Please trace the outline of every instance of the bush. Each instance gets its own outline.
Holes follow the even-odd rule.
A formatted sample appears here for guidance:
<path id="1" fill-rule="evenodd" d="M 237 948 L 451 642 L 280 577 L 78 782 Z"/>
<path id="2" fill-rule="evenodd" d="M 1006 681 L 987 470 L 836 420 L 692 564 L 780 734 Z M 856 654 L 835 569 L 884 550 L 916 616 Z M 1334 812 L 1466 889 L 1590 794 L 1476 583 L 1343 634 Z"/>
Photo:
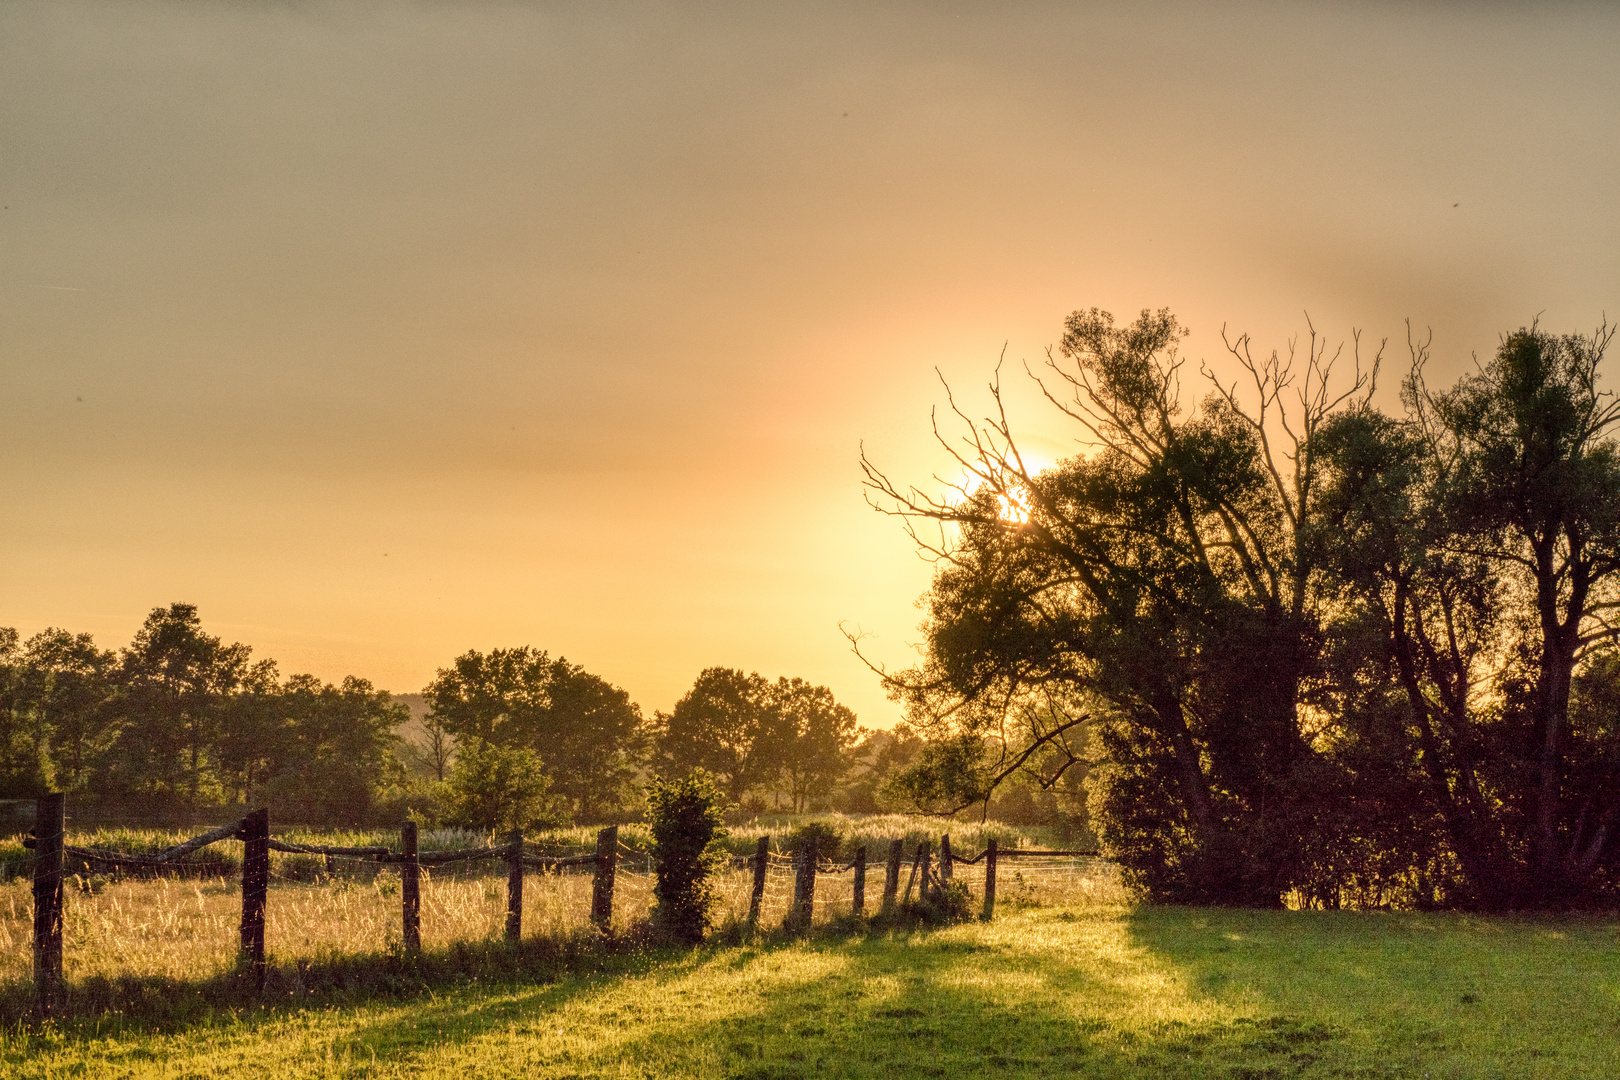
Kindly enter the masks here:
<path id="1" fill-rule="evenodd" d="M 965 885 L 953 880 L 923 891 L 920 899 L 904 906 L 904 913 L 928 925 L 942 925 L 966 920 L 972 916 L 972 898 Z"/>
<path id="2" fill-rule="evenodd" d="M 646 788 L 656 866 L 655 905 L 652 915 L 655 928 L 677 941 L 699 943 L 710 923 L 710 913 L 715 900 L 713 876 L 725 857 L 721 843 L 728 834 L 722 825 L 724 807 L 722 794 L 710 775 L 698 768 L 681 780 L 671 782 L 656 777 Z"/>
<path id="3" fill-rule="evenodd" d="M 800 850 L 811 840 L 815 841 L 818 859 L 838 862 L 843 845 L 841 835 L 828 823 L 820 821 L 811 821 L 799 825 L 791 830 L 784 838 L 783 844 L 785 849 L 796 852 Z"/>
<path id="4" fill-rule="evenodd" d="M 558 824 L 547 797 L 549 782 L 543 772 L 540 757 L 529 749 L 500 746 L 469 738 L 460 748 L 455 769 L 442 792 L 448 822 L 485 830 L 500 830 L 545 828 Z"/>

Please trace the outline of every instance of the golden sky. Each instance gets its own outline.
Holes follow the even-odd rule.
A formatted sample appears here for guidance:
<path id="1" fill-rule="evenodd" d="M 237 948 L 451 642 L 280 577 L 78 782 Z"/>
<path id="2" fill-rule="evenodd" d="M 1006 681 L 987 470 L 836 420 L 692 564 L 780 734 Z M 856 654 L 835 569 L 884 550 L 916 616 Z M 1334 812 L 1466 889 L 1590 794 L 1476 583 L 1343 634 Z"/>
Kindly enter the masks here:
<path id="1" fill-rule="evenodd" d="M 1553 330 L 1587 329 L 1620 302 L 1620 7 L 1596 4 L 806 4 L 10 2 L 0 21 L 0 626 L 92 630 L 105 647 L 123 645 L 152 606 L 195 601 L 207 628 L 297 670 L 414 692 L 458 652 L 524 643 L 562 654 L 627 689 L 645 709 L 669 708 L 703 666 L 725 665 L 823 682 L 875 727 L 899 718 L 838 631 L 841 621 L 864 630 L 878 659 L 905 663 L 929 574 L 895 524 L 864 506 L 857 464 L 860 441 L 895 476 L 923 481 L 946 464 L 929 440 L 936 367 L 977 406 L 997 357 L 1038 360 L 1071 309 L 1170 307 L 1194 330 L 1189 355 L 1218 361 L 1222 324 L 1275 347 L 1306 326 L 1404 342 L 1404 319 L 1434 329 L 1437 376 L 1448 379 L 1536 314 Z M 1068 452 L 1064 429 L 1022 390 L 1017 423 L 1048 458 Z"/>

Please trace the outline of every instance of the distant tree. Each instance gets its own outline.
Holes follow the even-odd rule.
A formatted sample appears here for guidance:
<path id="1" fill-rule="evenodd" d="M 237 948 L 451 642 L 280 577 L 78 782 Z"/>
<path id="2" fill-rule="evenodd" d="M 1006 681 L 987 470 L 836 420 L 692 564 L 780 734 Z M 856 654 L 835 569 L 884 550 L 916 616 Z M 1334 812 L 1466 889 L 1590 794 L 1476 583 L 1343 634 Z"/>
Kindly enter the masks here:
<path id="1" fill-rule="evenodd" d="M 364 679 L 346 677 L 340 685 L 324 684 L 310 675 L 290 677 L 279 695 L 285 726 L 285 750 L 266 789 L 274 802 L 309 820 L 357 824 L 364 819 L 380 791 L 400 784 L 404 772 L 396 756 L 394 730 L 408 718 L 408 710 Z"/>
<path id="2" fill-rule="evenodd" d="M 97 649 L 90 633 L 73 634 L 58 628 L 48 628 L 28 640 L 22 653 L 26 670 L 24 695 L 48 738 L 52 785 L 58 790 L 73 792 L 84 790 L 120 730 L 111 705 L 117 659 L 113 653 Z"/>
<path id="3" fill-rule="evenodd" d="M 642 715 L 626 692 L 560 657 L 553 659 L 544 651 L 521 647 L 463 654 L 448 668 L 442 669 L 423 692 L 430 706 L 428 721 L 459 739 L 475 738 L 491 745 L 532 749 L 544 764 L 551 792 L 576 820 L 598 820 L 622 811 L 636 761 L 645 749 Z"/>
<path id="4" fill-rule="evenodd" d="M 779 774 L 788 789 L 794 813 L 806 812 L 813 803 L 824 802 L 853 765 L 852 752 L 862 732 L 854 712 L 836 701 L 829 687 L 811 685 L 801 679 L 780 678 L 773 688 L 772 701 L 777 714 L 774 736 Z"/>
<path id="5" fill-rule="evenodd" d="M 880 800 L 879 793 L 894 774 L 915 762 L 922 752 L 924 741 L 908 723 L 901 722 L 892 729 L 867 731 L 851 753 L 852 764 L 842 791 L 838 808 L 848 813 L 878 813 L 888 808 L 888 803 Z"/>
<path id="6" fill-rule="evenodd" d="M 402 752 L 419 768 L 424 769 L 438 782 L 443 782 L 454 759 L 456 740 L 440 719 L 430 714 L 422 719 L 422 737 L 419 743 L 407 743 Z"/>
<path id="7" fill-rule="evenodd" d="M 527 748 L 496 744 L 471 735 L 462 744 L 455 767 L 444 788 L 444 802 L 450 823 L 501 832 L 556 824 L 556 819 L 548 794 L 549 782 L 543 764 L 536 753 Z"/>
<path id="8" fill-rule="evenodd" d="M 119 789 L 158 800 L 195 804 L 219 794 L 212 757 L 229 697 L 245 674 L 251 650 L 243 644 L 228 644 L 202 631 L 195 604 L 177 603 L 152 611 L 121 658 L 121 709 L 126 725 L 114 751 L 111 778 Z"/>
<path id="9" fill-rule="evenodd" d="M 701 672 L 692 687 L 668 714 L 658 713 L 658 754 L 663 767 L 678 774 L 701 769 L 712 777 L 730 803 L 741 803 L 749 791 L 774 783 L 780 770 L 781 732 L 780 715 L 773 686 L 759 674 L 714 666 Z"/>
<path id="10" fill-rule="evenodd" d="M 12 628 L 0 628 L 0 798 L 30 798 L 49 790 L 51 781 L 48 749 L 48 733 L 32 701 L 28 666 L 17 631 Z"/>
<path id="11" fill-rule="evenodd" d="M 293 755 L 292 721 L 289 715 L 276 661 L 267 659 L 251 665 L 225 703 L 216 748 L 221 773 L 228 795 L 246 805 L 253 805 L 279 771 L 285 767 Z"/>

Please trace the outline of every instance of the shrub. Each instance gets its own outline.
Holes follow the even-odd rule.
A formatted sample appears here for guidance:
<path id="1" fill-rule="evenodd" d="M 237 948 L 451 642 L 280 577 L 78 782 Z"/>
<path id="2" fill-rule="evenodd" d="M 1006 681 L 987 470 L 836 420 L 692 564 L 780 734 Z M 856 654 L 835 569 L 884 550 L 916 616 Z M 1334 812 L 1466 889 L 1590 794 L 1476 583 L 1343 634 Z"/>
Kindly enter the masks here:
<path id="1" fill-rule="evenodd" d="M 455 769 L 442 792 L 449 822 L 486 830 L 501 830 L 542 828 L 557 824 L 547 796 L 549 781 L 543 772 L 540 757 L 529 749 L 500 746 L 470 738 L 460 748 Z"/>
<path id="2" fill-rule="evenodd" d="M 906 914 L 928 925 L 940 925 L 966 920 L 972 916 L 972 898 L 965 885 L 953 880 L 925 890 L 919 900 L 906 904 L 904 910 Z"/>
<path id="3" fill-rule="evenodd" d="M 710 911 L 716 899 L 712 877 L 725 857 L 721 843 L 728 834 L 722 825 L 724 809 L 722 793 L 707 772 L 696 768 L 684 779 L 669 782 L 657 777 L 647 787 L 648 816 L 652 827 L 653 850 L 656 860 L 655 907 L 652 914 L 655 927 L 676 941 L 700 943 L 710 921 Z"/>
<path id="4" fill-rule="evenodd" d="M 799 825 L 791 830 L 784 838 L 783 844 L 785 849 L 796 852 L 800 850 L 811 840 L 815 841 L 818 859 L 838 862 L 843 845 L 841 835 L 829 824 L 823 821 L 810 821 Z"/>

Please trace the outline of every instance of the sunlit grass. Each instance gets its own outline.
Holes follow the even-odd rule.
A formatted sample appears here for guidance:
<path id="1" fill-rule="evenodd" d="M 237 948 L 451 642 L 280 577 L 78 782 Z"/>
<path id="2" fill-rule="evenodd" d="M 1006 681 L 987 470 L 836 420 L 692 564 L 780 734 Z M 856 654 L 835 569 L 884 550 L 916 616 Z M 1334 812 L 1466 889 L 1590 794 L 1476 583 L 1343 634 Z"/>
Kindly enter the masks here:
<path id="1" fill-rule="evenodd" d="M 347 1008 L 272 1008 L 170 1029 L 106 1019 L 0 1041 L 0 1072 L 28 1078 L 78 1073 L 135 1077 L 908 1077 L 912 1076 L 1261 1077 L 1614 1077 L 1620 1070 L 1616 1018 L 1620 997 L 1620 937 L 1615 920 L 1491 920 L 1456 916 L 1142 909 L 1101 903 L 1011 911 L 990 924 L 971 923 L 940 930 L 817 935 L 806 941 L 709 946 L 694 953 L 655 953 L 615 974 L 567 976 L 553 983 L 467 987 Z"/>
<path id="2" fill-rule="evenodd" d="M 240 887 L 237 879 L 115 879 L 73 876 L 68 878 L 64 909 L 64 974 L 70 979 L 125 976 L 205 979 L 229 970 L 236 961 L 241 909 Z M 354 860 L 339 860 L 334 877 L 312 869 L 325 865 L 318 857 L 272 854 L 272 883 L 266 903 L 266 947 L 272 961 L 290 965 L 302 958 L 371 953 L 399 946 L 402 939 L 402 899 L 398 869 Z M 491 862 L 422 871 L 421 934 L 425 945 L 490 940 L 504 935 L 507 906 L 505 863 Z M 1002 905 L 1121 899 L 1116 875 L 1108 864 L 1090 858 L 1006 863 L 1000 873 Z M 524 935 L 563 939 L 588 929 L 593 875 L 589 871 L 525 874 L 523 918 Z M 0 886 L 0 982 L 25 979 L 31 975 L 32 898 L 30 882 L 18 878 Z M 625 854 L 615 881 L 613 926 L 621 935 L 648 917 L 653 901 L 650 862 Z M 748 914 L 753 872 L 740 866 L 719 874 L 715 923 L 721 926 L 743 922 Z M 852 913 L 853 872 L 818 876 L 815 917 L 823 922 Z M 768 875 L 759 924 L 780 925 L 791 906 L 793 884 L 790 869 L 776 865 Z M 878 910 L 883 886 L 883 866 L 868 868 L 867 912 Z M 958 879 L 982 896 L 983 866 L 958 868 Z M 899 880 L 902 890 L 908 881 L 909 864 Z"/>

